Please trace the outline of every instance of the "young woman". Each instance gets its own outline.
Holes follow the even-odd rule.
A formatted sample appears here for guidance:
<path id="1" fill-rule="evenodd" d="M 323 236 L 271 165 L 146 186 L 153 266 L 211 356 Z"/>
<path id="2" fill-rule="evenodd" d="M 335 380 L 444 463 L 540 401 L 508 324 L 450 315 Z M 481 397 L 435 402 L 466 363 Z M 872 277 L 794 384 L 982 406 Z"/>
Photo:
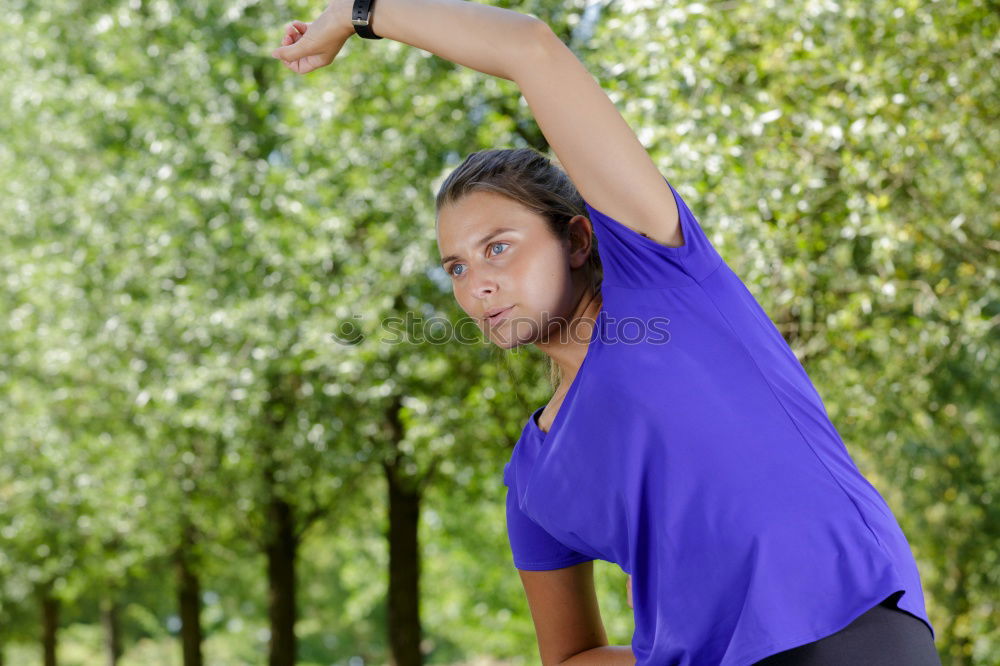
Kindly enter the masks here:
<path id="1" fill-rule="evenodd" d="M 883 498 L 856 468 L 805 371 L 759 304 L 718 253 L 685 201 L 662 175 L 596 81 L 546 24 L 531 16 L 462 0 L 377 0 L 362 37 L 395 39 L 478 71 L 516 82 L 563 169 L 532 149 L 482 151 L 471 155 L 447 178 L 437 197 L 439 251 L 460 305 L 504 349 L 532 343 L 549 355 L 555 388 L 551 401 L 530 415 L 505 469 L 508 538 L 536 628 L 542 664 L 743 665 L 755 664 L 939 664 L 916 565 L 907 541 Z M 354 30 L 354 0 L 333 0 L 313 23 L 292 22 L 274 56 L 301 75 L 331 63 Z M 608 646 L 594 590 L 592 567 L 595 558 L 617 563 L 628 574 L 636 625 L 631 646 Z"/>

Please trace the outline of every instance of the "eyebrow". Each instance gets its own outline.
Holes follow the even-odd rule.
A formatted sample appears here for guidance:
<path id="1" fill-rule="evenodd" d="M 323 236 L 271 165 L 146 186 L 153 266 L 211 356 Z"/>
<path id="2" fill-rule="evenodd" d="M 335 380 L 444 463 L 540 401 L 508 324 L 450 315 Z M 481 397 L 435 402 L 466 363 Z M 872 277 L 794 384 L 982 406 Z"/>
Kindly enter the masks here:
<path id="1" fill-rule="evenodd" d="M 506 232 L 517 231 L 516 229 L 504 227 L 500 227 L 493 230 L 479 240 L 478 245 L 483 245 L 494 237 Z M 448 256 L 441 260 L 441 265 L 442 267 L 452 260 L 460 258 L 458 255 L 453 254 Z"/>

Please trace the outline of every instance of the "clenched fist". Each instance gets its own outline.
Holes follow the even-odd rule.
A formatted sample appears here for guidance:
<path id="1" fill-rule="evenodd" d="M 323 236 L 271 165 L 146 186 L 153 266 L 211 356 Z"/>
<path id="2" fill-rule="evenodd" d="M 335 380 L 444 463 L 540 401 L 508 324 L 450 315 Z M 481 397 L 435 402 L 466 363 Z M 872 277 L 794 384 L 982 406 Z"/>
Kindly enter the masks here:
<path id="1" fill-rule="evenodd" d="M 324 11 L 312 22 L 293 21 L 287 25 L 281 46 L 272 50 L 272 56 L 281 60 L 290 69 L 301 75 L 330 64 L 338 54 L 346 42 L 355 32 L 350 20 L 351 5 L 347 5 L 341 0 L 332 0 Z"/>

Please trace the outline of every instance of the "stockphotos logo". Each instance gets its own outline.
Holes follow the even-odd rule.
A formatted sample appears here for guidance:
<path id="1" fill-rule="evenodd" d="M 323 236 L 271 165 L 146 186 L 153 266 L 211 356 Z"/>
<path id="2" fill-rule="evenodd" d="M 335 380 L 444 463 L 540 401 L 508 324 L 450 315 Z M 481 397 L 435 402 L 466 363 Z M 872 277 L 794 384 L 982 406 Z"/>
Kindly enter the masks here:
<path id="1" fill-rule="evenodd" d="M 517 333 L 530 331 L 536 324 L 534 319 L 519 317 L 504 319 L 493 324 L 465 316 L 456 322 L 442 316 L 422 317 L 408 311 L 404 317 L 389 317 L 380 321 L 377 330 L 382 335 L 380 342 L 388 344 L 491 344 L 495 341 L 503 342 Z M 596 324 L 599 328 L 597 334 L 603 344 L 665 344 L 670 341 L 669 318 L 660 316 L 647 318 L 635 317 L 616 318 L 602 314 Z M 591 339 L 591 323 L 578 320 L 569 323 L 565 318 L 557 317 L 550 320 L 550 327 L 539 336 L 537 342 L 545 344 L 551 340 L 550 335 L 555 334 L 561 343 L 589 343 Z M 357 314 L 341 322 L 330 336 L 333 341 L 343 345 L 357 345 L 369 339 L 361 324 L 362 316 Z"/>

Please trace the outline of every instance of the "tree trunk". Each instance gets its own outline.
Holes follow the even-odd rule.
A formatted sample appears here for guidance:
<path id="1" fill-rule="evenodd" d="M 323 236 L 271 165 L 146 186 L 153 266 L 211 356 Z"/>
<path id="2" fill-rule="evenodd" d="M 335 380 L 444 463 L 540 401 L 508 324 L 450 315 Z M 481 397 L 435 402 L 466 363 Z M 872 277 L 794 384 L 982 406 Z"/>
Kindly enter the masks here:
<path id="1" fill-rule="evenodd" d="M 121 642 L 119 614 L 120 616 L 120 605 L 117 599 L 107 598 L 103 600 L 101 610 L 102 624 L 104 628 L 107 652 L 107 662 L 108 666 L 116 666 L 123 653 Z"/>
<path id="2" fill-rule="evenodd" d="M 424 663 L 420 645 L 422 633 L 419 611 L 419 578 L 420 570 L 418 536 L 420 493 L 409 489 L 402 484 L 398 466 L 386 466 L 389 494 L 389 552 L 388 626 L 390 649 L 390 662 L 392 666 L 419 666 Z"/>
<path id="3" fill-rule="evenodd" d="M 282 499 L 275 497 L 270 501 L 269 512 L 270 529 L 266 548 L 269 590 L 269 613 L 270 627 L 269 666 L 294 666 L 296 659 L 295 623 L 297 618 L 296 603 L 296 584 L 295 567 L 298 543 L 295 527 L 294 507 Z"/>
<path id="4" fill-rule="evenodd" d="M 175 554 L 175 566 L 179 612 L 181 620 L 181 634 L 183 666 L 202 666 L 202 632 L 200 623 L 201 597 L 200 580 L 193 564 L 193 549 L 195 538 L 193 526 L 186 526 L 183 531 L 181 543 Z"/>
<path id="5" fill-rule="evenodd" d="M 59 601 L 51 593 L 51 582 L 43 587 L 41 599 L 43 666 L 57 666 L 56 648 L 57 634 L 59 619 Z"/>

